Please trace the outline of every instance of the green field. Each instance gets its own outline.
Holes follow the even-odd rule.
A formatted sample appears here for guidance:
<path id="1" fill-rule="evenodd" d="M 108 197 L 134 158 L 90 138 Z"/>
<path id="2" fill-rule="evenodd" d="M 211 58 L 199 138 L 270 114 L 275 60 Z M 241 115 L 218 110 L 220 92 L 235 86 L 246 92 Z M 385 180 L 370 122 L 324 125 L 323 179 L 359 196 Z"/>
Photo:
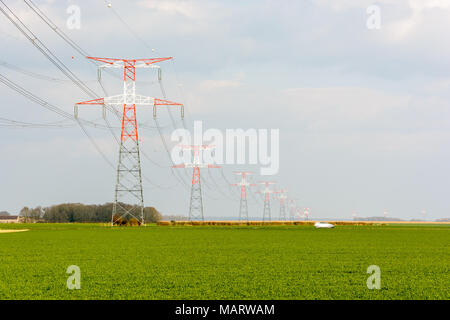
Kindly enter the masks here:
<path id="1" fill-rule="evenodd" d="M 114 228 L 91 224 L 44 224 L 14 225 L 0 225 L 1 229 L 14 228 L 18 229 L 29 228 L 27 232 L 0 234 L 0 299 L 450 299 L 450 293 L 450 225 L 339 226 L 334 229 L 316 229 L 310 226 L 223 227 L 211 226 L 176 226 L 118 227 Z M 78 265 L 81 269 L 81 290 L 68 290 L 66 286 L 68 265 Z M 365 284 L 369 275 L 365 272 L 369 265 L 378 265 L 381 269 L 381 290 L 369 290 Z"/>

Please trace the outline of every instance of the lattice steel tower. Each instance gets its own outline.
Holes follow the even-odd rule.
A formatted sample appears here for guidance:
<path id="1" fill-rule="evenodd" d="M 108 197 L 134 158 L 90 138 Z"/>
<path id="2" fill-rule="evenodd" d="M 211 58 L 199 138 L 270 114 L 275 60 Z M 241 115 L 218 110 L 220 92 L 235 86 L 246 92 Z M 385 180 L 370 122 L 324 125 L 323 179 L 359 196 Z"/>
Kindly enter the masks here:
<path id="1" fill-rule="evenodd" d="M 239 183 L 233 184 L 231 185 L 234 186 L 240 186 L 241 191 L 240 196 L 239 222 L 243 219 L 247 221 L 248 221 L 248 214 L 247 195 L 247 191 L 248 187 L 252 186 L 256 186 L 256 184 L 251 184 L 246 180 L 247 176 L 253 174 L 252 172 L 237 171 L 233 173 L 241 176 L 241 180 Z"/>
<path id="2" fill-rule="evenodd" d="M 190 199 L 189 216 L 189 221 L 204 221 L 203 204 L 202 192 L 201 187 L 201 183 L 200 168 L 220 168 L 220 166 L 212 164 L 206 164 L 202 162 L 201 151 L 212 148 L 215 146 L 207 145 L 181 145 L 181 149 L 182 148 L 186 150 L 191 150 L 193 154 L 193 159 L 192 163 L 186 163 L 173 166 L 175 168 L 193 168 L 192 182 Z"/>
<path id="3" fill-rule="evenodd" d="M 281 189 L 280 191 L 276 191 L 273 193 L 279 194 L 278 199 L 280 200 L 280 204 L 279 219 L 281 221 L 286 220 L 286 201 L 288 197 L 287 196 L 287 190 L 285 189 Z"/>
<path id="4" fill-rule="evenodd" d="M 263 223 L 267 218 L 269 222 L 270 220 L 271 222 L 271 218 L 270 199 L 270 194 L 275 192 L 272 190 L 270 190 L 270 185 L 275 184 L 275 182 L 261 182 L 259 183 L 265 186 L 265 187 L 263 191 L 257 193 L 264 193 L 264 199 L 263 218 Z"/>
<path id="5" fill-rule="evenodd" d="M 296 199 L 289 198 L 288 200 L 289 212 L 289 219 L 290 221 L 294 221 L 295 219 Z"/>
<path id="6" fill-rule="evenodd" d="M 181 115 L 183 118 L 183 104 L 136 94 L 136 68 L 159 68 L 155 63 L 172 59 L 172 57 L 164 58 L 136 59 L 119 59 L 88 57 L 86 58 L 105 63 L 99 67 L 99 79 L 102 68 L 118 68 L 123 69 L 123 93 L 118 95 L 80 102 L 75 105 L 75 116 L 78 116 L 78 105 L 102 105 L 104 118 L 106 114 L 106 107 L 111 108 L 118 117 L 121 118 L 121 126 L 120 145 L 116 177 L 116 182 L 114 194 L 114 199 L 111 222 L 113 226 L 120 219 L 136 218 L 141 224 L 145 224 L 144 217 L 144 204 L 142 182 L 142 176 L 140 160 L 139 145 L 136 109 L 136 105 L 147 106 L 153 106 L 153 116 L 156 117 L 156 106 L 181 106 Z M 114 107 L 123 107 L 123 112 L 121 113 L 114 109 Z"/>
<path id="7" fill-rule="evenodd" d="M 305 220 L 309 220 L 310 210 L 310 208 L 304 208 L 303 215 Z"/>

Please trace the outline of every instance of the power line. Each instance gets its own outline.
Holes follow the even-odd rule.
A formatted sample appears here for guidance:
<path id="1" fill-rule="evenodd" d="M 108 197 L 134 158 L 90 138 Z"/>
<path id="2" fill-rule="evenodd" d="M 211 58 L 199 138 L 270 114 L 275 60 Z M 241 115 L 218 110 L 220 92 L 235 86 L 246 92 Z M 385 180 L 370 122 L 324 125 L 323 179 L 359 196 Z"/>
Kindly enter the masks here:
<path id="1" fill-rule="evenodd" d="M 61 79 L 52 77 L 28 71 L 16 66 L 0 60 L 0 65 L 9 69 L 23 74 L 37 79 L 42 80 L 56 82 L 62 83 L 70 81 L 70 80 Z"/>
<path id="2" fill-rule="evenodd" d="M 64 124 L 65 120 L 58 121 L 54 122 L 42 123 L 26 122 L 9 119 L 1 117 L 0 118 L 0 127 L 21 128 L 25 127 L 30 128 L 71 128 L 75 126 L 71 124 Z"/>
<path id="3" fill-rule="evenodd" d="M 33 94 L 7 78 L 0 74 L 0 81 L 8 87 L 13 90 L 30 100 L 59 115 L 67 120 L 61 120 L 63 121 L 69 120 L 76 121 L 86 136 L 92 144 L 97 151 L 108 164 L 111 167 L 115 170 L 115 167 L 106 155 L 101 149 L 86 129 L 84 125 L 89 125 L 89 126 L 98 128 L 102 126 L 86 120 L 76 118 L 72 115 L 38 97 Z M 157 184 L 152 181 L 145 176 L 142 177 L 149 183 L 158 188 L 166 189 L 173 188 L 171 185 L 170 187 Z M 17 122 L 20 124 L 26 124 L 28 128 L 28 126 L 35 125 L 40 125 L 42 128 L 42 124 L 27 123 L 23 122 Z M 56 126 L 58 122 L 44 124 L 47 126 Z M 0 118 L 0 121 L 8 122 L 15 121 L 3 118 Z M 5 125 L 0 124 L 1 127 L 5 127 Z"/>
<path id="4" fill-rule="evenodd" d="M 54 31 L 67 43 L 80 54 L 84 56 L 90 55 L 76 43 L 54 24 L 39 8 L 30 0 L 23 0 L 44 22 Z M 120 146 L 120 143 L 114 132 L 112 127 L 105 114 L 104 119 L 107 127 L 117 144 Z M 112 107 L 105 105 L 106 108 L 110 109 L 116 116 L 120 121 L 120 117 L 117 111 Z M 101 81 L 101 77 L 98 77 L 98 82 L 106 96 L 107 93 Z M 73 82 L 79 86 L 79 78 L 74 79 L 70 77 L 66 74 Z M 146 158 L 154 164 L 157 163 L 149 158 L 147 154 L 143 153 L 144 157 Z M 95 98 L 99 97 L 92 90 L 89 95 Z M 96 64 L 95 60 L 88 59 L 95 64 Z M 18 17 L 14 15 L 19 22 L 20 20 Z M 63 65 L 66 69 L 70 71 L 71 70 Z M 31 30 L 27 29 L 32 34 Z M 152 127 L 147 126 L 148 129 Z M 34 34 L 32 35 L 37 38 Z M 50 52 L 51 54 L 50 50 L 46 49 Z"/>
<path id="5" fill-rule="evenodd" d="M 29 41 L 51 62 L 67 77 L 84 92 L 91 97 L 98 97 L 96 93 L 87 86 L 61 61 L 48 49 L 45 45 L 21 20 L 4 2 L 3 0 L 0 0 L 4 7 L 8 10 L 10 14 L 7 13 L 4 8 L 0 7 L 0 10 Z"/>
<path id="6" fill-rule="evenodd" d="M 92 97 L 98 97 L 98 95 L 82 81 L 54 55 L 20 20 L 5 4 L 2 0 L 0 1 L 15 18 L 17 22 L 11 17 L 0 6 L 0 9 L 3 13 L 25 36 L 29 41 L 45 55 L 48 59 L 76 85 L 88 95 Z M 81 47 L 72 40 L 51 21 L 31 0 L 23 0 L 27 5 L 53 30 L 73 48 L 78 52 L 84 56 L 89 55 Z M 127 28 L 135 37 L 149 48 L 148 44 L 130 27 L 125 20 L 121 18 L 113 8 L 112 10 L 115 15 Z M 152 128 L 158 130 L 162 143 L 173 164 L 168 148 L 159 123 L 155 120 L 156 127 Z M 217 188 L 213 189 L 206 183 L 204 183 L 207 187 L 220 193 L 224 196 L 228 197 L 221 189 L 215 180 L 212 174 L 208 170 L 209 176 L 213 183 Z M 112 134 L 116 142 L 119 142 L 112 129 L 112 127 L 105 115 L 104 119 L 107 125 L 106 127 Z M 81 123 L 86 124 L 90 122 L 80 119 L 76 119 L 77 122 L 88 137 L 93 141 Z M 177 129 L 178 125 L 174 120 L 170 110 L 168 111 L 173 127 Z M 173 169 L 169 166 L 173 175 L 187 187 L 183 178 L 174 174 Z M 160 89 L 165 98 L 165 90 L 161 79 L 159 79 Z M 166 166 L 161 166 L 152 160 L 142 151 L 145 158 L 161 168 Z M 66 80 L 58 79 L 47 77 L 50 79 L 41 79 L 52 81 L 68 81 Z M 105 106 L 117 116 L 118 112 L 110 106 Z M 222 169 L 221 170 L 221 175 L 224 181 L 228 182 Z M 103 91 L 106 92 L 99 77 L 98 81 Z M 183 119 L 182 126 L 186 129 L 186 125 Z M 103 126 L 94 126 L 102 129 L 106 128 Z M 31 77 L 32 73 L 28 72 Z"/>
<path id="7" fill-rule="evenodd" d="M 113 7 L 111 3 L 105 0 L 104 1 L 107 6 L 113 13 L 121 22 L 136 39 L 143 44 L 146 48 L 151 49 L 152 49 L 153 52 L 155 50 L 151 48 L 144 39 L 141 38 L 133 29 L 116 11 Z"/>
<path id="8" fill-rule="evenodd" d="M 33 94 L 16 83 L 15 83 L 0 73 L 0 81 L 5 85 L 16 92 L 30 100 L 55 113 L 59 115 L 64 118 L 71 120 L 75 120 L 73 115 L 54 105 Z M 82 124 L 97 128 L 106 129 L 105 126 L 98 124 L 88 120 L 79 119 Z"/>
<path id="9" fill-rule="evenodd" d="M 105 0 L 104 1 L 108 7 L 121 22 L 132 35 L 147 48 L 152 50 L 152 52 L 156 51 L 148 45 L 146 41 L 141 38 L 125 20 L 119 14 L 113 7 L 111 3 Z M 212 188 L 205 180 L 206 180 L 204 176 L 201 177 L 202 183 L 210 190 L 215 191 L 219 193 L 223 196 L 230 199 L 234 199 L 234 197 L 229 198 L 223 191 L 218 184 L 208 169 L 209 176 L 213 183 L 216 187 L 216 189 Z M 161 69 L 159 69 L 158 74 L 158 80 L 160 84 L 161 92 L 165 98 L 165 90 L 162 81 L 161 73 Z M 161 138 L 164 145 L 168 153 L 170 159 L 170 152 L 169 152 L 165 141 L 158 127 L 158 123 L 156 123 L 157 128 L 160 133 Z M 171 114 L 171 110 L 168 109 L 167 111 L 172 122 L 174 128 L 176 129 L 177 127 L 174 121 L 173 115 Z M 184 97 L 184 93 L 180 87 L 179 89 L 182 96 L 183 100 L 187 100 Z M 182 125 L 186 130 L 186 125 L 184 119 L 182 121 Z M 186 169 L 183 170 L 187 177 L 190 177 L 187 173 Z M 172 66 L 175 72 L 176 73 L 176 71 L 172 60 Z M 221 170 L 222 176 L 224 176 L 222 167 Z M 176 75 L 178 84 L 180 86 L 177 75 Z M 185 101 L 182 102 L 185 103 Z"/>

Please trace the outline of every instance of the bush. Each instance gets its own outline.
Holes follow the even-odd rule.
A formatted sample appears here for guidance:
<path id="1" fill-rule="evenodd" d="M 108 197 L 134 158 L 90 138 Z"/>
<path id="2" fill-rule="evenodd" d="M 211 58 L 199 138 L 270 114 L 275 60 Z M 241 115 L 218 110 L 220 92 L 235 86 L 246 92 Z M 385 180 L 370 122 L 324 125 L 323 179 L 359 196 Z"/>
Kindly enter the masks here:
<path id="1" fill-rule="evenodd" d="M 141 222 L 135 218 L 134 217 L 130 218 L 127 222 L 127 225 L 130 226 L 140 226 L 141 224 Z"/>
<path id="2" fill-rule="evenodd" d="M 123 225 L 124 221 L 121 217 L 116 214 L 116 215 L 113 216 L 113 225 Z"/>

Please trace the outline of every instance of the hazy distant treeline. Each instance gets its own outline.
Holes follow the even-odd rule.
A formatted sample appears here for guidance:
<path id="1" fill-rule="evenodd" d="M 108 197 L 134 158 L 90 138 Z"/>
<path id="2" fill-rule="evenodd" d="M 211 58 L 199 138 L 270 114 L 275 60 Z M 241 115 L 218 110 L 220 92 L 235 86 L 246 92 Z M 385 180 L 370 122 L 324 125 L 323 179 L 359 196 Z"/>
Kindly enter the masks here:
<path id="1" fill-rule="evenodd" d="M 61 222 L 59 223 L 68 222 L 107 222 L 111 221 L 111 218 L 113 203 L 108 203 L 101 205 L 86 205 L 78 203 L 68 203 L 66 204 L 60 204 L 44 208 L 40 207 L 32 208 L 24 207 L 20 212 L 21 217 L 28 222 Z M 161 215 L 154 207 L 144 207 L 144 218 L 147 223 L 153 222 L 157 222 L 161 220 Z M 130 207 L 130 205 L 122 204 L 125 207 Z"/>

